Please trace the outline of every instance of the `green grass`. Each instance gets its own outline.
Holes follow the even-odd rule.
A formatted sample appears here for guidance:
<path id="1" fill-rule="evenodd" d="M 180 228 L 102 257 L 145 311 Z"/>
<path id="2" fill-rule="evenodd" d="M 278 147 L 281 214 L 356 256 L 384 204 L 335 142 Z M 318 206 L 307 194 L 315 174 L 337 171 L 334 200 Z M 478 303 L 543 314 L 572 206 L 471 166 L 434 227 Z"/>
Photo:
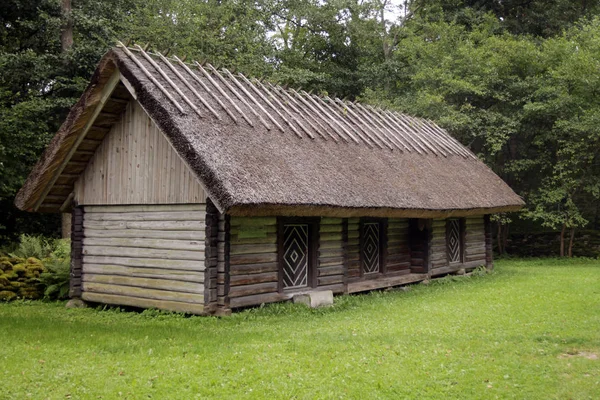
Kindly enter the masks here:
<path id="1" fill-rule="evenodd" d="M 375 292 L 367 295 L 338 297 L 333 308 L 312 310 L 290 304 L 279 304 L 237 313 L 228 318 L 191 317 L 148 311 L 143 313 L 93 310 L 66 310 L 63 303 L 23 302 L 0 305 L 0 398 L 14 399 L 117 398 L 309 398 L 437 398 L 600 399 L 600 358 L 600 260 L 507 260 L 497 262 L 495 274 L 441 280 L 428 286 L 416 285 L 410 292 Z"/>

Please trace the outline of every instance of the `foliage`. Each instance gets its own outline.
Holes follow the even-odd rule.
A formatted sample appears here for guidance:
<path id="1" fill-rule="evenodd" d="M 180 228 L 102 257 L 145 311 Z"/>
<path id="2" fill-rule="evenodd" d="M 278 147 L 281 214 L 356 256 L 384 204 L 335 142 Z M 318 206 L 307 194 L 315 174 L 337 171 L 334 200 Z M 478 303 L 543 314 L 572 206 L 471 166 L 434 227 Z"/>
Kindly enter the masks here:
<path id="1" fill-rule="evenodd" d="M 70 241 L 66 239 L 55 239 L 38 236 L 21 235 L 20 241 L 12 252 L 7 256 L 0 257 L 0 291 L 4 292 L 3 300 L 13 300 L 17 298 L 36 299 L 43 297 L 50 299 L 64 299 L 68 295 L 70 275 Z"/>
<path id="2" fill-rule="evenodd" d="M 64 258 L 62 259 L 52 259 L 45 263 L 46 271 L 41 274 L 40 281 L 44 288 L 44 297 L 48 299 L 67 299 L 69 294 L 70 282 L 70 258 Z"/>
<path id="3" fill-rule="evenodd" d="M 600 363 L 593 356 L 600 356 L 600 309 L 589 304 L 597 295 L 600 270 L 597 260 L 534 259 L 497 262 L 495 273 L 463 278 L 443 284 L 413 285 L 411 292 L 394 291 L 336 297 L 334 307 L 313 310 L 300 305 L 276 304 L 235 313 L 227 318 L 190 317 L 162 312 L 125 312 L 121 309 L 64 309 L 64 303 L 16 302 L 0 305 L 0 335 L 4 344 L 0 347 L 4 374 L 13 378 L 3 381 L 3 394 L 9 398 L 65 398 L 68 394 L 73 398 L 97 397 L 208 398 L 451 398 L 470 399 L 493 398 L 599 398 Z"/>

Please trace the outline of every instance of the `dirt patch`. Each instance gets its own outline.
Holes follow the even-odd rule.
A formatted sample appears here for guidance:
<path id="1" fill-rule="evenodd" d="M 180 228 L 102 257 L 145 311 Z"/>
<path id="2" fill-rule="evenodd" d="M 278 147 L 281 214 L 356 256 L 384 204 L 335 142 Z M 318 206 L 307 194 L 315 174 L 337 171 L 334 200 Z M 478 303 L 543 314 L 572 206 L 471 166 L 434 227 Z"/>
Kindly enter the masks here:
<path id="1" fill-rule="evenodd" d="M 558 358 L 565 359 L 576 357 L 580 357 L 592 360 L 597 360 L 600 358 L 597 353 L 583 351 L 581 352 L 571 352 L 560 354 Z"/>

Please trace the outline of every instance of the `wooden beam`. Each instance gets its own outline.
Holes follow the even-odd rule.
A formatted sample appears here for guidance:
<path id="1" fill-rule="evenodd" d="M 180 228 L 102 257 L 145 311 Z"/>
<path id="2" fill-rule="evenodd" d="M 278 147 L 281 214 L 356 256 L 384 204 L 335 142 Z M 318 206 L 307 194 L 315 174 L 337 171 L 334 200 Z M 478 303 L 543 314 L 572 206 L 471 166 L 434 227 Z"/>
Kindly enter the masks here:
<path id="1" fill-rule="evenodd" d="M 87 122 L 83 129 L 76 139 L 71 148 L 63 160 L 46 186 L 40 197 L 35 204 L 33 208 L 34 212 L 38 210 L 54 184 L 65 168 L 71 158 L 85 137 L 87 133 L 102 110 L 106 102 L 116 87 L 120 80 L 121 73 L 117 70 L 116 70 L 104 86 L 100 94 L 99 100 Z"/>

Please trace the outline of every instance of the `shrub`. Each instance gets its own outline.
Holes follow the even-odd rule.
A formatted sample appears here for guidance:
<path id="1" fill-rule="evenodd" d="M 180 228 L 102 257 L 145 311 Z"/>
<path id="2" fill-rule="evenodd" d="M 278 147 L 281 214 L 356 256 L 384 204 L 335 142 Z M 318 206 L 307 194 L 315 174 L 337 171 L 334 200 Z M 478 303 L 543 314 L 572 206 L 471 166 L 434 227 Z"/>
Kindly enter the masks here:
<path id="1" fill-rule="evenodd" d="M 53 250 L 52 245 L 53 240 L 44 238 L 43 236 L 36 236 L 21 234 L 19 243 L 15 249 L 10 255 L 14 257 L 18 257 L 25 258 L 34 257 L 38 259 L 43 259 L 49 257 Z"/>
<path id="2" fill-rule="evenodd" d="M 40 277 L 40 281 L 44 289 L 44 297 L 50 299 L 64 299 L 68 298 L 70 284 L 70 259 L 66 258 L 61 259 L 54 259 L 45 264 L 46 270 Z"/>

